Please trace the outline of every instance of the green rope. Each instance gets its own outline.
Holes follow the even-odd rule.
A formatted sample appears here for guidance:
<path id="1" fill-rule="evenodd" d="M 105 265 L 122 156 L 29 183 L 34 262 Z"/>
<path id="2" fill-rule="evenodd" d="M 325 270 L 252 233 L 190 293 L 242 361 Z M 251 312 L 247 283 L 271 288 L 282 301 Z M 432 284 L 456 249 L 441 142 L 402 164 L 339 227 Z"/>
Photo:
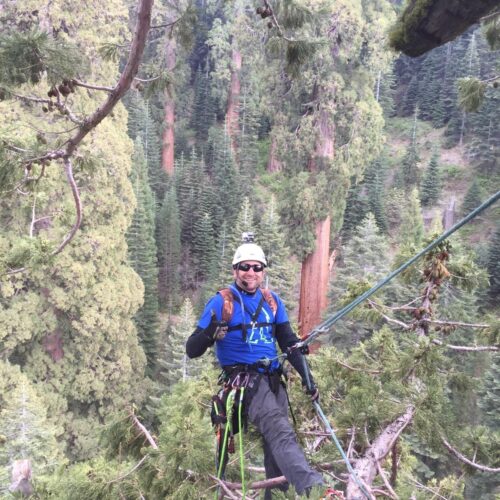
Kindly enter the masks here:
<path id="1" fill-rule="evenodd" d="M 421 257 L 427 253 L 476 216 L 487 208 L 494 204 L 500 197 L 500 191 L 498 191 L 478 207 L 432 242 L 421 251 L 380 281 L 370 289 L 365 292 L 315 328 L 311 331 L 304 341 L 301 342 L 296 346 L 301 347 L 309 344 L 319 335 L 326 332 L 339 320 L 385 285 L 395 277 L 405 270 Z"/>
<path id="2" fill-rule="evenodd" d="M 242 499 L 245 500 L 246 496 L 245 476 L 244 471 L 244 464 L 243 441 L 242 413 L 243 403 L 244 387 L 240 387 L 240 394 L 238 412 L 239 434 L 239 440 L 240 462 L 241 479 L 242 489 Z"/>
<path id="3" fill-rule="evenodd" d="M 223 470 L 223 466 L 225 459 L 226 449 L 230 430 L 232 426 L 231 424 L 232 418 L 233 406 L 235 395 L 236 390 L 232 389 L 228 395 L 226 402 L 226 416 L 227 420 L 224 434 L 222 450 L 220 455 L 219 460 L 217 475 L 217 479 L 221 480 Z M 217 500 L 219 493 L 219 489 L 217 489 L 214 496 L 215 500 Z"/>
<path id="4" fill-rule="evenodd" d="M 421 251 L 398 268 L 380 281 L 374 286 L 311 331 L 305 340 L 297 344 L 296 347 L 306 346 L 321 334 L 326 332 L 339 320 L 360 304 L 395 277 L 409 267 L 417 260 L 434 248 L 456 231 L 487 208 L 496 202 L 500 197 L 500 190 L 482 204 L 432 242 Z M 334 431 L 317 401 L 313 401 L 313 405 L 318 415 L 322 421 L 339 451 L 346 465 L 349 472 L 367 499 L 372 498 L 357 476 Z M 307 387 L 311 390 L 311 384 L 306 358 L 302 357 L 305 370 Z"/>

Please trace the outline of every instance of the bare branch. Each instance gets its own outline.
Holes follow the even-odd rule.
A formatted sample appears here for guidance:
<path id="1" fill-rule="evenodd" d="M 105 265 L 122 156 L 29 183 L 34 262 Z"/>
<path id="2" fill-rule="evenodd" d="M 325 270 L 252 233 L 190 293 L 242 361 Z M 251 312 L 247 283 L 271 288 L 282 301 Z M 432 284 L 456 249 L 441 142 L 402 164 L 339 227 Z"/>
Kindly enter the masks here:
<path id="1" fill-rule="evenodd" d="M 146 454 L 133 468 L 124 474 L 104 484 L 110 484 L 121 481 L 123 479 L 131 474 L 140 467 L 149 456 L 149 455 Z"/>
<path id="2" fill-rule="evenodd" d="M 471 352 L 482 352 L 487 351 L 498 352 L 499 348 L 496 346 L 464 346 L 445 344 L 441 341 L 437 339 L 433 339 L 432 341 L 434 344 L 442 346 L 453 350 Z"/>
<path id="3" fill-rule="evenodd" d="M 385 458 L 392 448 L 400 435 L 413 419 L 415 412 L 415 406 L 408 405 L 405 412 L 384 428 L 366 451 L 363 457 L 358 459 L 354 468 L 358 479 L 366 486 L 370 487 L 377 473 L 377 462 Z M 347 498 L 362 498 L 362 493 L 358 484 L 351 475 L 348 482 L 347 489 Z"/>
<path id="4" fill-rule="evenodd" d="M 404 329 L 405 330 L 409 330 L 413 327 L 401 321 L 395 319 L 388 316 L 383 313 L 382 312 L 377 304 L 370 300 L 368 300 L 368 303 L 371 308 L 374 309 L 377 313 L 381 315 L 381 317 L 389 323 L 395 324 Z"/>
<path id="5" fill-rule="evenodd" d="M 153 449 L 158 449 L 158 446 L 149 432 L 146 428 L 138 419 L 134 413 L 130 410 L 129 415 L 132 420 L 134 424 L 145 437 L 150 444 Z"/>
<path id="6" fill-rule="evenodd" d="M 470 323 L 458 322 L 443 320 L 434 320 L 427 318 L 426 318 L 421 320 L 421 321 L 433 324 L 448 326 L 464 327 L 477 328 L 487 328 L 491 325 L 487 324 L 474 324 Z"/>
<path id="7" fill-rule="evenodd" d="M 386 493 L 389 497 L 395 499 L 393 500 L 398 500 L 399 498 L 397 494 L 395 492 L 390 484 L 382 467 L 379 461 L 378 460 L 376 464 L 379 476 L 381 477 L 388 491 L 388 493 Z"/>
<path id="8" fill-rule="evenodd" d="M 103 91 L 107 92 L 111 92 L 115 89 L 112 87 L 102 86 L 93 84 L 89 84 L 76 79 L 72 79 L 71 82 L 76 86 L 93 90 Z"/>
<path id="9" fill-rule="evenodd" d="M 458 451 L 454 448 L 451 445 L 442 435 L 441 440 L 446 448 L 461 461 L 472 467 L 485 472 L 491 472 L 496 473 L 500 472 L 500 468 L 494 468 L 482 465 L 472 461 L 468 459 Z"/>
<path id="10" fill-rule="evenodd" d="M 64 158 L 64 163 L 66 176 L 71 188 L 75 204 L 76 210 L 76 220 L 71 230 L 65 238 L 61 243 L 58 248 L 51 253 L 52 256 L 56 255 L 61 252 L 68 243 L 72 240 L 79 228 L 81 224 L 82 218 L 82 206 L 78 188 L 75 181 L 73 176 L 72 165 L 70 157 L 69 156 Z"/>

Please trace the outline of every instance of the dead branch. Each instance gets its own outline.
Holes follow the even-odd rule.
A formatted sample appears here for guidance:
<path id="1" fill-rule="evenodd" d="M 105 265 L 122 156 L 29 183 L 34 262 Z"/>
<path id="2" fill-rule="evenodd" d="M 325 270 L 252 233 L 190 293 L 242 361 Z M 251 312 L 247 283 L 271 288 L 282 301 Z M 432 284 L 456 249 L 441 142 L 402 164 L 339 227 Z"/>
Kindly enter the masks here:
<path id="1" fill-rule="evenodd" d="M 458 451 L 454 448 L 452 446 L 442 435 L 441 439 L 444 445 L 456 458 L 470 466 L 482 471 L 487 472 L 491 472 L 496 473 L 500 472 L 500 468 L 494 468 L 479 464 L 475 462 L 468 459 Z"/>
<path id="2" fill-rule="evenodd" d="M 61 252 L 66 245 L 72 240 L 75 234 L 79 228 L 81 224 L 82 218 L 82 206 L 78 188 L 75 181 L 73 176 L 72 165 L 70 157 L 69 156 L 64 158 L 65 172 L 73 194 L 76 210 L 76 219 L 74 224 L 71 230 L 66 237 L 61 243 L 58 248 L 51 253 L 52 256 L 54 256 Z"/>
<path id="3" fill-rule="evenodd" d="M 392 448 L 394 444 L 404 430 L 412 422 L 415 412 L 415 406 L 409 405 L 403 414 L 397 418 L 383 429 L 367 450 L 362 458 L 358 459 L 354 468 L 357 476 L 362 483 L 369 486 L 372 484 L 377 472 L 377 463 L 381 460 L 385 458 Z M 362 498 L 363 495 L 359 486 L 351 475 L 348 482 L 347 489 L 347 498 Z"/>
<path id="4" fill-rule="evenodd" d="M 437 339 L 433 339 L 432 342 L 437 345 L 445 347 L 449 349 L 460 351 L 473 352 L 478 352 L 491 351 L 496 352 L 500 349 L 496 346 L 464 346 L 445 344 L 441 341 Z"/>
<path id="5" fill-rule="evenodd" d="M 451 321 L 443 320 L 434 320 L 427 318 L 420 321 L 425 322 L 432 324 L 442 325 L 447 326 L 466 327 L 473 328 L 487 328 L 491 325 L 485 324 L 476 324 L 460 322 Z"/>
<path id="6" fill-rule="evenodd" d="M 138 429 L 146 438 L 147 440 L 150 444 L 153 449 L 158 449 L 158 446 L 149 432 L 146 428 L 138 419 L 134 413 L 130 409 L 129 414 L 129 415 L 132 420 L 134 424 Z"/>
<path id="7" fill-rule="evenodd" d="M 399 499 L 398 495 L 397 495 L 390 484 L 382 467 L 379 460 L 376 464 L 379 476 L 381 477 L 388 491 L 386 494 L 391 498 L 395 500 Z M 374 491 L 375 493 L 375 490 L 371 490 Z"/>
<path id="8" fill-rule="evenodd" d="M 121 481 L 123 479 L 131 474 L 140 467 L 149 456 L 150 455 L 145 455 L 134 467 L 127 472 L 120 476 L 104 484 L 110 484 Z"/>
<path id="9" fill-rule="evenodd" d="M 385 314 L 382 312 L 377 304 L 370 300 L 368 300 L 368 305 L 379 314 L 383 319 L 389 323 L 395 324 L 404 329 L 404 330 L 408 330 L 412 329 L 412 326 L 401 321 L 390 317 Z M 416 308 L 411 308 L 412 311 Z"/>

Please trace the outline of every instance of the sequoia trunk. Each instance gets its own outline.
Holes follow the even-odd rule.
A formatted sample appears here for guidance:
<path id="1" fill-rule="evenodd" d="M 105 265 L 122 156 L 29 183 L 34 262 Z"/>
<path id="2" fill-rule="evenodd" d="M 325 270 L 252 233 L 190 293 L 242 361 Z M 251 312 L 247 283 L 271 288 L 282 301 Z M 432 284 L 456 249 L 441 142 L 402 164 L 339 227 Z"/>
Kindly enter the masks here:
<path id="1" fill-rule="evenodd" d="M 232 152 L 235 153 L 237 149 L 237 140 L 239 129 L 239 102 L 241 86 L 240 75 L 242 61 L 241 52 L 235 48 L 233 48 L 232 53 L 231 76 L 231 83 L 226 112 L 226 127 L 230 140 Z"/>
<path id="2" fill-rule="evenodd" d="M 162 137 L 162 167 L 169 176 L 173 175 L 174 171 L 174 150 L 175 136 L 174 132 L 175 118 L 175 103 L 171 84 L 168 84 L 165 90 L 164 97 L 164 127 Z M 176 62 L 176 42 L 174 37 L 171 35 L 167 37 L 166 46 L 166 68 L 169 73 L 173 72 Z"/>
<path id="3" fill-rule="evenodd" d="M 302 263 L 299 314 L 300 335 L 303 337 L 309 333 L 321 320 L 321 316 L 327 304 L 327 292 L 329 273 L 330 221 L 330 216 L 316 223 L 316 247 L 314 252 L 308 255 Z"/>

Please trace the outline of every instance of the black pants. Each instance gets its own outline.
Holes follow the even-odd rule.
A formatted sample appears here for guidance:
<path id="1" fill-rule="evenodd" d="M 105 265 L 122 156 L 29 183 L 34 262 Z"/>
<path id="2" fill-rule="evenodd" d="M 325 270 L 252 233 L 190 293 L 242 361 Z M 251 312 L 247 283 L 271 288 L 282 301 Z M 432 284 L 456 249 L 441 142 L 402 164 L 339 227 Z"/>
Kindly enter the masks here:
<path id="1" fill-rule="evenodd" d="M 262 374 L 257 388 L 250 402 L 248 410 L 248 419 L 258 430 L 263 437 L 264 445 L 264 462 L 267 479 L 284 475 L 289 483 L 279 486 L 281 490 L 286 490 L 290 482 L 294 487 L 299 495 L 304 493 L 305 489 L 323 483 L 322 475 L 310 468 L 303 452 L 297 442 L 294 431 L 288 419 L 288 411 L 287 396 L 284 388 L 280 385 L 276 393 L 271 390 L 268 377 Z M 270 488 L 263 497 L 267 500 L 272 498 Z"/>

